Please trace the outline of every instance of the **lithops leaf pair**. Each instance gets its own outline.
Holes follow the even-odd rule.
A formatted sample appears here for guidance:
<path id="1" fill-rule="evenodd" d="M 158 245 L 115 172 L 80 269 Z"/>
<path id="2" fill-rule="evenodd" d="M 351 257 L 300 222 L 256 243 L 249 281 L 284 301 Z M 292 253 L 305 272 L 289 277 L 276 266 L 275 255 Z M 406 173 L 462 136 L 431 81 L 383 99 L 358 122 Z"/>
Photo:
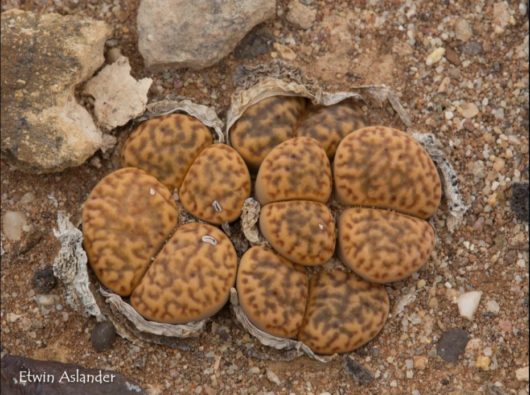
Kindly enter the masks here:
<path id="1" fill-rule="evenodd" d="M 240 155 L 232 148 L 223 144 L 213 144 L 212 136 L 208 128 L 195 118 L 185 114 L 173 114 L 165 116 L 153 118 L 143 123 L 131 134 L 122 151 L 122 166 L 139 168 L 152 175 L 169 188 L 178 190 L 181 202 L 186 210 L 202 220 L 215 224 L 234 221 L 241 213 L 244 200 L 250 195 L 250 178 L 248 169 Z"/>
<path id="2" fill-rule="evenodd" d="M 339 255 L 343 263 L 365 279 L 374 282 L 385 283 L 403 279 L 415 272 L 425 264 L 434 246 L 434 231 L 426 219 L 433 215 L 439 205 L 441 197 L 441 183 L 435 166 L 432 160 L 419 143 L 406 134 L 398 130 L 381 126 L 373 126 L 358 130 L 343 139 L 337 149 L 334 162 L 335 198 L 344 205 L 355 206 L 342 212 L 339 218 L 338 235 Z"/>
<path id="3" fill-rule="evenodd" d="M 377 335 L 383 327 L 389 312 L 389 302 L 387 292 L 382 286 L 369 283 L 352 274 L 339 269 L 318 272 L 310 279 L 304 267 L 294 264 L 269 249 L 255 246 L 251 248 L 243 255 L 238 269 L 237 284 L 240 305 L 251 322 L 260 329 L 272 335 L 301 340 L 315 352 L 325 354 L 348 352 L 365 344 Z"/>
<path id="4" fill-rule="evenodd" d="M 126 167 L 110 174 L 99 182 L 88 197 L 83 210 L 84 245 L 91 265 L 102 284 L 119 295 L 129 297 L 132 305 L 141 315 L 150 320 L 178 324 L 200 320 L 216 313 L 226 302 L 235 279 L 237 267 L 237 255 L 230 239 L 220 230 L 212 225 L 195 223 L 179 224 L 179 208 L 173 199 L 171 190 L 177 189 L 183 207 L 197 217 L 213 224 L 219 224 L 237 219 L 240 215 L 243 203 L 250 193 L 250 177 L 245 163 L 235 150 L 223 144 L 214 144 L 210 131 L 199 120 L 184 114 L 175 114 L 151 119 L 143 123 L 131 134 L 122 151 L 122 164 Z"/>
<path id="5" fill-rule="evenodd" d="M 275 147 L 265 158 L 260 168 L 256 179 L 255 188 L 256 199 L 263 205 L 260 215 L 259 224 L 261 232 L 277 252 L 293 262 L 303 265 L 319 265 L 330 259 L 335 250 L 335 223 L 332 213 L 326 205 L 332 191 L 332 179 L 330 162 L 325 152 L 317 141 L 308 137 L 296 137 L 288 140 Z"/>
<path id="6" fill-rule="evenodd" d="M 256 171 L 270 151 L 276 146 L 289 139 L 296 137 L 311 137 L 318 141 L 328 156 L 332 158 L 341 139 L 355 130 L 365 126 L 365 120 L 358 104 L 342 102 L 335 105 L 312 108 L 304 98 L 289 96 L 274 96 L 263 99 L 248 107 L 241 116 L 229 130 L 231 144 L 241 155 L 252 170 Z"/>

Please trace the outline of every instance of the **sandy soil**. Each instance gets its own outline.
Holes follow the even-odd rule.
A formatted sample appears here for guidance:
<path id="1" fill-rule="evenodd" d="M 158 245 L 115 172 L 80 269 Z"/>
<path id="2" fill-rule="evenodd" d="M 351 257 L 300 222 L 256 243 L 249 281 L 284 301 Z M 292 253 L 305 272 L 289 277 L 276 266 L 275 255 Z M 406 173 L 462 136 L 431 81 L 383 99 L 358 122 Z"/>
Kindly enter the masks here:
<path id="1" fill-rule="evenodd" d="M 528 64 L 520 49 L 528 32 L 527 1 L 508 1 L 513 18 L 502 34 L 494 34 L 493 1 L 402 1 L 398 0 L 306 1 L 318 14 L 310 30 L 300 30 L 286 22 L 287 1 L 278 1 L 278 17 L 257 28 L 253 35 L 266 35 L 291 49 L 297 57 L 291 62 L 330 90 L 346 90 L 353 85 L 385 83 L 398 93 L 412 119 L 413 129 L 433 133 L 444 143 L 445 151 L 458 173 L 463 194 L 470 207 L 462 225 L 452 234 L 446 228 L 447 207 L 444 203 L 436 218 L 437 248 L 427 265 L 411 278 L 388 286 L 393 307 L 408 294 L 415 296 L 400 314 L 392 314 L 381 335 L 353 355 L 375 378 L 361 388 L 345 370 L 341 359 L 324 365 L 304 357 L 288 362 L 265 360 L 251 356 L 249 350 L 270 354 L 231 319 L 229 309 L 224 309 L 198 340 L 191 342 L 191 352 L 148 344 L 134 345 L 120 337 L 109 352 L 96 353 L 90 344 L 90 334 L 96 323 L 65 306 L 61 284 L 51 292 L 49 308 L 37 304 L 31 282 L 34 272 L 52 263 L 59 246 L 52 233 L 58 210 L 67 211 L 74 223 L 79 222 L 81 205 L 94 185 L 117 164 L 98 154 L 85 165 L 55 175 L 25 175 L 2 163 L 2 217 L 7 210 L 23 211 L 31 224 L 20 242 L 12 243 L 2 234 L 1 306 L 2 352 L 42 359 L 52 359 L 117 370 L 133 378 L 153 393 L 260 394 L 347 394 L 351 393 L 396 394 L 528 394 L 528 382 L 517 380 L 515 371 L 528 365 L 528 224 L 517 220 L 510 206 L 512 182 L 527 181 L 528 151 Z M 257 65 L 281 56 L 275 49 L 250 59 L 232 54 L 217 65 L 201 71 L 165 70 L 154 73 L 145 70 L 136 46 L 135 16 L 138 0 L 26 1 L 2 0 L 2 11 L 14 7 L 41 12 L 86 15 L 111 23 L 122 52 L 130 58 L 135 77 L 151 76 L 154 80 L 149 99 L 154 100 L 171 95 L 185 96 L 216 108 L 222 117 L 227 110 L 239 65 Z M 465 328 L 471 339 L 459 362 L 449 363 L 437 356 L 436 345 L 443 332 L 452 328 Z M 480 290 L 484 292 L 473 321 L 460 317 L 454 299 L 461 291 Z M 459 17 L 468 21 L 473 31 L 466 44 L 455 37 L 453 23 Z M 456 108 L 462 103 L 476 103 L 480 113 L 466 120 Z M 446 57 L 427 67 L 426 59 L 437 46 L 446 48 Z M 243 54 L 254 49 L 241 47 Z M 501 309 L 491 308 L 494 300 Z"/>

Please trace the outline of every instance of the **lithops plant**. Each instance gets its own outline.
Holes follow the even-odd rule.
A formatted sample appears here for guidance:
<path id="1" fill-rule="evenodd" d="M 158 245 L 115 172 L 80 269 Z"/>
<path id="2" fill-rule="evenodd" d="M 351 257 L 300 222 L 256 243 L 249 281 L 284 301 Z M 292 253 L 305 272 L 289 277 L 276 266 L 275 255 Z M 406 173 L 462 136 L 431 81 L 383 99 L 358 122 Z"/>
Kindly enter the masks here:
<path id="1" fill-rule="evenodd" d="M 438 207 L 441 197 L 441 182 L 436 168 L 432 160 L 420 144 L 407 134 L 399 130 L 382 126 L 370 126 L 356 131 L 343 139 L 338 146 L 334 162 L 334 176 L 336 197 L 339 202 L 345 205 L 356 205 L 391 209 L 425 219 L 431 217 Z"/>
<path id="2" fill-rule="evenodd" d="M 194 222 L 179 224 L 182 208 L 200 219 L 217 225 L 235 220 L 240 215 L 243 203 L 250 193 L 250 176 L 244 161 L 234 149 L 224 144 L 213 144 L 212 134 L 199 120 L 186 114 L 173 114 L 151 119 L 143 123 L 131 134 L 122 151 L 122 163 L 127 166 L 104 177 L 91 192 L 83 208 L 83 222 L 84 244 L 92 268 L 103 285 L 119 295 L 130 298 L 130 302 L 136 311 L 148 320 L 162 323 L 181 324 L 199 321 L 216 313 L 226 302 L 235 280 L 237 268 L 237 255 L 231 240 L 219 229 L 212 225 Z M 174 200 L 173 189 L 180 197 L 180 203 Z"/>
<path id="3" fill-rule="evenodd" d="M 137 286 L 148 267 L 151 258 L 162 246 L 166 238 L 177 224 L 179 211 L 168 189 L 153 177 L 138 168 L 123 168 L 104 177 L 92 190 L 84 206 L 82 216 L 83 222 L 84 244 L 91 265 L 102 284 L 119 295 L 126 296 Z"/>
<path id="4" fill-rule="evenodd" d="M 381 331 L 389 313 L 389 298 L 383 284 L 404 279 L 423 267 L 434 247 L 435 236 L 432 226 L 425 220 L 433 215 L 439 204 L 441 196 L 441 183 L 434 163 L 422 146 L 404 132 L 381 126 L 366 127 L 360 113 L 347 103 L 321 108 L 304 118 L 295 131 L 296 136 L 277 145 L 264 158 L 258 171 L 255 184 L 255 197 L 260 204 L 259 231 L 273 250 L 255 246 L 247 253 L 238 273 L 237 288 L 241 308 L 254 326 L 272 335 L 297 339 L 317 354 L 331 354 L 351 351 L 367 343 Z M 289 287 L 303 296 L 301 291 L 276 279 L 275 272 L 284 277 L 291 271 L 301 278 L 309 277 L 303 320 L 284 303 Z M 272 316 L 283 316 L 282 320 L 276 320 L 274 328 L 269 325 Z M 335 215 L 338 219 L 338 234 L 335 236 Z M 296 311 L 302 310 L 297 299 Z M 278 325 L 288 328 L 284 331 L 278 329 Z M 298 264 L 305 271 L 295 270 Z M 335 237 L 339 245 L 335 251 Z M 330 170 L 333 161 L 333 178 Z M 332 197 L 332 180 L 335 185 Z"/>
<path id="5" fill-rule="evenodd" d="M 396 281 L 403 279 L 420 269 L 426 261 L 434 246 L 435 241 L 433 228 L 428 222 L 411 216 L 391 211 L 357 207 L 348 209 L 341 213 L 338 223 L 339 245 L 338 251 L 342 262 L 362 277 L 371 282 L 384 283 Z"/>
<path id="6" fill-rule="evenodd" d="M 229 291 L 235 281 L 237 265 L 237 257 L 236 252 L 229 238 L 220 230 L 208 224 L 189 223 L 179 227 L 152 263 L 140 283 L 134 290 L 131 296 L 131 305 L 143 316 L 154 321 L 180 324 L 199 320 L 211 316 L 221 309 L 228 299 Z"/>
<path id="7" fill-rule="evenodd" d="M 326 203 L 331 195 L 332 187 L 331 169 L 329 159 L 319 143 L 311 137 L 296 137 L 288 140 L 274 148 L 265 158 L 258 172 L 255 185 L 255 192 L 257 200 L 262 204 L 266 204 L 272 202 L 302 199 Z"/>
<path id="8" fill-rule="evenodd" d="M 275 146 L 288 139 L 294 137 L 294 128 L 302 113 L 306 105 L 306 100 L 300 97 L 278 96 L 273 96 L 262 100 L 247 108 L 245 112 L 232 127 L 230 133 L 230 138 L 232 146 L 239 152 L 251 169 L 257 170 L 265 157 Z"/>
<path id="9" fill-rule="evenodd" d="M 243 256 L 238 270 L 237 285 L 240 305 L 250 321 L 257 327 L 270 334 L 286 338 L 298 339 L 320 354 L 329 354 L 349 352 L 361 346 L 376 336 L 383 327 L 389 313 L 389 300 L 386 290 L 381 286 L 362 280 L 354 274 L 346 272 L 339 268 L 314 273 L 311 280 L 303 267 L 294 264 L 267 248 L 256 246 L 248 250 Z"/>
<path id="10" fill-rule="evenodd" d="M 329 209 L 324 204 L 319 202 L 294 200 L 282 202 L 270 203 L 264 206 L 260 213 L 260 229 L 263 235 L 275 250 L 293 262 L 302 265 L 315 265 L 329 260 L 333 255 L 335 247 L 335 221 Z"/>
<path id="11" fill-rule="evenodd" d="M 142 316 L 153 321 L 180 324 L 199 320 L 215 314 L 226 302 L 235 279 L 237 267 L 237 255 L 230 239 L 216 227 L 207 224 L 191 223 L 178 226 L 178 208 L 171 197 L 171 192 L 153 177 L 136 168 L 125 168 L 116 171 L 103 178 L 91 192 L 83 209 L 83 222 L 84 244 L 91 265 L 99 280 L 110 290 L 122 296 L 130 296 L 132 305 Z"/>
<path id="12" fill-rule="evenodd" d="M 335 152 L 340 141 L 347 135 L 367 125 L 358 105 L 354 106 L 340 103 L 335 105 L 322 107 L 315 112 L 306 117 L 298 126 L 294 134 L 300 137 L 304 136 L 313 138 L 320 143 L 330 158 L 334 156 Z"/>
<path id="13" fill-rule="evenodd" d="M 216 224 L 233 221 L 239 217 L 245 200 L 250 194 L 251 186 L 249 172 L 240 155 L 232 148 L 223 144 L 215 144 L 204 149 L 193 162 L 186 175 L 179 191 L 182 204 L 190 213 L 203 220 Z"/>
<path id="14" fill-rule="evenodd" d="M 205 147 L 213 143 L 212 135 L 208 128 L 197 119 L 187 114 L 171 114 L 165 116 L 155 117 L 140 124 L 131 134 L 127 140 L 122 151 L 122 166 L 139 168 L 154 176 L 170 189 L 179 188 L 189 168 L 194 160 Z"/>
<path id="15" fill-rule="evenodd" d="M 307 301 L 309 280 L 307 274 L 303 268 L 296 265 L 267 248 L 256 246 L 249 249 L 242 257 L 239 265 L 237 279 L 237 288 L 239 292 L 239 302 L 249 318 L 257 327 L 276 336 L 291 338 L 296 338 L 301 328 Z"/>

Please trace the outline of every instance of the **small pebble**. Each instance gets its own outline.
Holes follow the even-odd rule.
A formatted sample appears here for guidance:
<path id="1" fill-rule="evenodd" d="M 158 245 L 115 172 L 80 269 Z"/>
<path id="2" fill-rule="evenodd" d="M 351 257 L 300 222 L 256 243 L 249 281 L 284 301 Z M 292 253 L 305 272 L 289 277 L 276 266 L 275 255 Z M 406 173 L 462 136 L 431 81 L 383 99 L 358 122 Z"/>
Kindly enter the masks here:
<path id="1" fill-rule="evenodd" d="M 483 50 L 483 48 L 481 44 L 475 41 L 465 43 L 462 47 L 462 52 L 467 55 L 474 56 L 482 54 Z"/>
<path id="2" fill-rule="evenodd" d="M 473 317 L 477 309 L 482 295 L 482 291 L 471 291 L 460 295 L 457 301 L 459 312 L 461 316 L 470 320 L 473 320 Z"/>
<path id="3" fill-rule="evenodd" d="M 476 361 L 475 364 L 476 367 L 483 370 L 488 370 L 491 362 L 490 358 L 486 356 L 479 356 Z"/>
<path id="4" fill-rule="evenodd" d="M 468 21 L 463 18 L 459 18 L 455 23 L 454 28 L 455 37 L 459 40 L 466 42 L 467 41 L 473 36 L 473 32 L 471 27 Z"/>
<path id="5" fill-rule="evenodd" d="M 371 383 L 374 379 L 373 374 L 356 361 L 350 357 L 346 356 L 344 359 L 344 363 L 346 371 L 351 375 L 355 382 L 359 385 L 365 385 Z"/>
<path id="6" fill-rule="evenodd" d="M 97 324 L 92 331 L 91 340 L 93 348 L 98 352 L 102 352 L 110 349 L 112 346 L 116 338 L 116 332 L 114 326 L 110 321 L 104 321 Z"/>
<path id="7" fill-rule="evenodd" d="M 528 382 L 529 380 L 529 366 L 525 366 L 527 367 L 523 367 L 516 370 L 515 374 L 518 381 L 524 381 Z"/>
<path id="8" fill-rule="evenodd" d="M 33 276 L 32 283 L 33 287 L 37 293 L 42 294 L 47 294 L 56 287 L 57 283 L 57 279 L 54 274 L 53 269 L 50 265 L 44 268 L 36 271 Z"/>
<path id="9" fill-rule="evenodd" d="M 500 307 L 498 303 L 494 300 L 489 300 L 486 304 L 486 310 L 490 313 L 495 314 L 495 315 L 499 313 L 500 309 Z"/>
<path id="10" fill-rule="evenodd" d="M 259 374 L 260 372 L 260 371 L 259 367 L 253 367 L 249 369 L 249 373 L 252 374 Z"/>
<path id="11" fill-rule="evenodd" d="M 429 66 L 434 64 L 440 61 L 444 55 L 445 53 L 445 48 L 441 47 L 440 47 L 431 52 L 428 56 L 426 60 L 426 65 Z"/>
<path id="12" fill-rule="evenodd" d="M 524 222 L 528 223 L 529 217 L 529 185 L 527 181 L 522 183 L 512 183 L 512 195 L 510 201 L 510 205 L 515 214 L 517 219 Z"/>
<path id="13" fill-rule="evenodd" d="M 6 211 L 2 218 L 3 232 L 6 237 L 11 241 L 19 241 L 22 236 L 24 228 L 26 225 L 26 218 L 24 213 L 16 211 Z"/>
<path id="14" fill-rule="evenodd" d="M 479 112 L 478 108 L 477 107 L 474 103 L 464 103 L 457 107 L 458 112 L 465 118 L 472 118 L 476 116 Z"/>
<path id="15" fill-rule="evenodd" d="M 464 329 L 455 328 L 444 332 L 437 344 L 437 354 L 443 359 L 448 362 L 454 362 L 458 361 L 459 356 L 463 354 L 469 339 L 469 335 Z"/>
<path id="16" fill-rule="evenodd" d="M 272 370 L 268 369 L 266 371 L 266 376 L 269 381 L 279 386 L 280 384 L 281 386 L 281 381 L 279 378 Z"/>
<path id="17" fill-rule="evenodd" d="M 428 359 L 427 357 L 423 356 L 414 356 L 413 360 L 414 364 L 414 368 L 419 370 L 423 370 L 427 367 Z"/>
<path id="18" fill-rule="evenodd" d="M 309 29 L 313 24 L 316 18 L 316 10 L 301 3 L 297 0 L 291 0 L 288 5 L 289 9 L 286 18 L 288 22 L 300 28 L 305 29 Z"/>

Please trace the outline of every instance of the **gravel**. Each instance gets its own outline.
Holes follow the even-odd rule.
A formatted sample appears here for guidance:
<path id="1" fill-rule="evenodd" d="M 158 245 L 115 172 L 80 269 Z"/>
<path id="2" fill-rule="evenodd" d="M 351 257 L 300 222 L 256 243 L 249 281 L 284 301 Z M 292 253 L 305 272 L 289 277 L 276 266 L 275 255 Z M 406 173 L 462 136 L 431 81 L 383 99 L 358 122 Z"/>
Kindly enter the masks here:
<path id="1" fill-rule="evenodd" d="M 469 339 L 469 335 L 464 329 L 454 328 L 456 329 L 451 329 L 443 333 L 440 339 L 437 344 L 437 353 L 441 358 L 447 362 L 457 362 L 459 358 L 464 352 Z"/>
<path id="2" fill-rule="evenodd" d="M 114 326 L 110 321 L 104 321 L 97 324 L 92 331 L 91 340 L 93 348 L 98 352 L 103 352 L 111 349 L 116 339 L 116 332 Z"/>
<path id="3" fill-rule="evenodd" d="M 48 266 L 44 268 L 38 270 L 33 274 L 32 284 L 35 291 L 40 294 L 46 294 L 52 291 L 56 287 L 57 283 L 57 279 L 54 274 L 52 266 Z"/>

